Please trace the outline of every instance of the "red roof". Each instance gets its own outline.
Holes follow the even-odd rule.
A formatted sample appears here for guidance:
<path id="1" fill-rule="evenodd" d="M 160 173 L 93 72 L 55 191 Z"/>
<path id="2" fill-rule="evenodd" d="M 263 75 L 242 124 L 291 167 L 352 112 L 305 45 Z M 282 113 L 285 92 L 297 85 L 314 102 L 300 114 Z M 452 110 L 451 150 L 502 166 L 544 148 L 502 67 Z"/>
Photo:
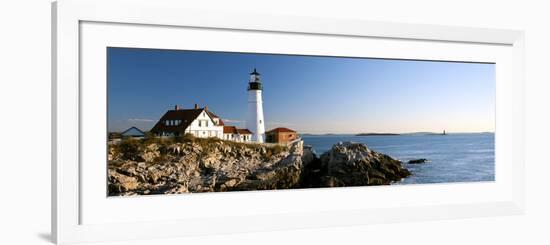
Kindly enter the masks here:
<path id="1" fill-rule="evenodd" d="M 223 131 L 223 133 L 227 133 L 227 134 L 231 133 L 235 134 L 233 133 L 237 133 L 237 128 L 234 126 L 224 126 Z"/>
<path id="2" fill-rule="evenodd" d="M 240 129 L 234 126 L 224 126 L 223 132 L 227 134 L 252 134 L 252 132 L 247 129 Z"/>
<path id="3" fill-rule="evenodd" d="M 205 111 L 209 114 L 210 117 L 215 118 L 220 118 L 220 117 L 208 110 Z"/>
<path id="4" fill-rule="evenodd" d="M 247 129 L 237 129 L 239 134 L 252 134 L 252 132 Z"/>
<path id="5" fill-rule="evenodd" d="M 206 110 L 206 111 L 210 117 L 214 119 L 215 118 L 217 118 L 219 120 L 219 124 L 220 126 L 224 126 L 225 125 L 223 121 L 220 117 L 208 110 Z"/>
<path id="6" fill-rule="evenodd" d="M 273 133 L 271 132 L 275 133 L 290 132 L 296 133 L 296 131 L 286 128 L 282 127 L 278 127 L 278 128 L 273 129 L 265 133 Z"/>

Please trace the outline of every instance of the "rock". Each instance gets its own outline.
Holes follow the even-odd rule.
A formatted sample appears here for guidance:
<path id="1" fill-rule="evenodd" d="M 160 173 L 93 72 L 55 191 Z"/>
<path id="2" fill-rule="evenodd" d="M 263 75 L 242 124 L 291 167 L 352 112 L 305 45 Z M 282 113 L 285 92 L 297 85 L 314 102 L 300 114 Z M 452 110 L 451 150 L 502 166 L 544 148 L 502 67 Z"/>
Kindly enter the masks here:
<path id="1" fill-rule="evenodd" d="M 135 190 L 139 185 L 137 178 L 128 176 L 118 173 L 114 171 L 109 171 L 109 178 L 110 182 L 114 183 L 115 190 L 118 189 L 118 191 L 122 191 L 122 192 Z"/>
<path id="2" fill-rule="evenodd" d="M 408 163 L 411 164 L 417 164 L 426 163 L 427 161 L 428 160 L 423 158 L 421 159 L 417 159 L 409 160 Z"/>
<path id="3" fill-rule="evenodd" d="M 223 183 L 226 187 L 232 187 L 236 185 L 237 184 L 237 180 L 235 179 L 231 179 Z"/>
<path id="4" fill-rule="evenodd" d="M 366 145 L 348 142 L 341 142 L 333 146 L 331 150 L 318 158 L 311 147 L 304 146 L 302 140 L 285 147 L 275 147 L 270 145 L 237 143 L 211 139 L 196 139 L 190 142 L 178 143 L 151 143 L 139 142 L 139 159 L 128 159 L 124 153 L 116 152 L 112 154 L 108 166 L 109 195 L 125 195 L 172 194 L 196 192 L 279 189 L 318 187 L 371 185 L 389 184 L 411 174 L 399 162 L 388 156 L 370 150 Z"/>
<path id="5" fill-rule="evenodd" d="M 155 184 L 156 184 L 161 177 L 162 177 L 162 173 L 159 171 L 153 168 L 148 171 L 147 179 L 148 179 L 150 183 Z"/>
<path id="6" fill-rule="evenodd" d="M 308 145 L 304 145 L 303 147 L 303 151 L 302 160 L 303 162 L 308 163 L 313 162 L 316 158 L 316 156 L 314 152 L 313 151 L 312 147 Z"/>
<path id="7" fill-rule="evenodd" d="M 142 159 L 146 162 L 153 162 L 156 158 L 160 156 L 159 146 L 156 144 L 149 144 L 145 149 L 140 155 L 141 159 Z"/>
<path id="8" fill-rule="evenodd" d="M 286 189 L 299 187 L 301 177 L 303 149 L 303 142 L 299 141 L 292 145 L 286 154 L 271 156 L 278 161 L 271 163 L 268 168 L 261 168 L 257 169 L 247 176 L 244 180 L 234 187 L 235 190 L 256 190 L 279 189 Z"/>
<path id="9" fill-rule="evenodd" d="M 336 144 L 327 152 L 320 156 L 321 164 L 320 169 L 326 173 L 320 176 L 320 184 L 328 187 L 337 186 L 353 186 L 374 185 L 389 184 L 395 181 L 398 181 L 410 175 L 409 171 L 403 167 L 401 162 L 386 155 L 372 151 L 365 145 L 360 143 L 346 142 L 341 142 Z"/>
<path id="10" fill-rule="evenodd" d="M 221 141 L 211 141 L 211 139 L 197 139 L 193 141 L 182 143 L 155 143 L 140 145 L 139 149 L 143 152 L 138 152 L 141 162 L 132 161 L 121 157 L 125 154 L 111 154 L 112 158 L 109 162 L 109 183 L 110 195 L 154 194 L 246 190 L 292 188 L 299 185 L 302 167 L 303 145 L 301 141 L 289 147 L 278 148 L 268 145 L 247 144 Z M 127 177 L 120 177 L 121 173 Z"/>

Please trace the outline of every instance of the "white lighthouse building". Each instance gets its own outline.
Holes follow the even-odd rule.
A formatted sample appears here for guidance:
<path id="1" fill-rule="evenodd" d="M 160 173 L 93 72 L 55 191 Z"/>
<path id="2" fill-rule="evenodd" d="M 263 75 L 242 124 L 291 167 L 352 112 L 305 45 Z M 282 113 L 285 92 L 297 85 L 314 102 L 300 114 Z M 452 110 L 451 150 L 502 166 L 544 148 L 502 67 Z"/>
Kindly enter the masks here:
<path id="1" fill-rule="evenodd" d="M 263 112 L 262 97 L 262 85 L 260 75 L 254 68 L 254 72 L 250 73 L 250 78 L 248 88 L 248 111 L 246 123 L 246 128 L 250 130 L 253 134 L 252 137 L 252 141 L 260 143 L 264 143 L 265 135 L 265 124 Z"/>

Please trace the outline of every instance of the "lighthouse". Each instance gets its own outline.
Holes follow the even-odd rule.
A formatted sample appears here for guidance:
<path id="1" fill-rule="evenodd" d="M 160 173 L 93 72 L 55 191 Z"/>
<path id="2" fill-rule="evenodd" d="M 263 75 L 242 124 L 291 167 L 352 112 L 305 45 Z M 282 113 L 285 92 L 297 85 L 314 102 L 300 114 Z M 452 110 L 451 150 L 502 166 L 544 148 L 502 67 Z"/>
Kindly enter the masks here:
<path id="1" fill-rule="evenodd" d="M 262 97 L 262 85 L 260 75 L 255 68 L 251 74 L 250 72 L 250 78 L 248 86 L 248 110 L 247 114 L 246 127 L 253 133 L 252 137 L 252 141 L 260 143 L 264 143 L 265 129 L 265 125 L 263 112 Z"/>

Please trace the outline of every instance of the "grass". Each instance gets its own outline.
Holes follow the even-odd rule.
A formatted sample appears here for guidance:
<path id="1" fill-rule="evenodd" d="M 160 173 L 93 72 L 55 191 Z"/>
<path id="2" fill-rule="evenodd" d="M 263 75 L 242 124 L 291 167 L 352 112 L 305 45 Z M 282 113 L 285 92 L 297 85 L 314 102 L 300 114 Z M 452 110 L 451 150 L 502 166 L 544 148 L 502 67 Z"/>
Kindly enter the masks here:
<path id="1" fill-rule="evenodd" d="M 141 151 L 142 145 L 139 139 L 128 138 L 124 139 L 118 144 L 110 146 L 110 147 L 114 147 L 114 152 L 117 153 L 121 154 L 121 158 L 125 160 L 129 160 L 138 161 L 142 160 L 139 154 Z"/>
<path id="2" fill-rule="evenodd" d="M 143 139 L 125 138 L 118 144 L 109 145 L 109 151 L 115 155 L 120 156 L 120 160 L 144 161 L 139 155 L 144 152 L 149 145 L 156 144 L 161 148 L 163 148 L 176 143 L 192 143 L 200 146 L 202 149 L 203 155 L 215 149 L 222 143 L 233 148 L 247 148 L 260 153 L 264 148 L 265 150 L 264 158 L 268 159 L 275 155 L 288 150 L 288 146 L 276 145 L 268 145 L 244 143 L 240 142 L 228 141 L 217 138 L 197 138 L 190 134 L 186 134 L 182 136 L 172 137 L 157 137 L 148 133 Z M 167 151 L 161 151 L 161 156 L 158 160 L 166 159 Z"/>

